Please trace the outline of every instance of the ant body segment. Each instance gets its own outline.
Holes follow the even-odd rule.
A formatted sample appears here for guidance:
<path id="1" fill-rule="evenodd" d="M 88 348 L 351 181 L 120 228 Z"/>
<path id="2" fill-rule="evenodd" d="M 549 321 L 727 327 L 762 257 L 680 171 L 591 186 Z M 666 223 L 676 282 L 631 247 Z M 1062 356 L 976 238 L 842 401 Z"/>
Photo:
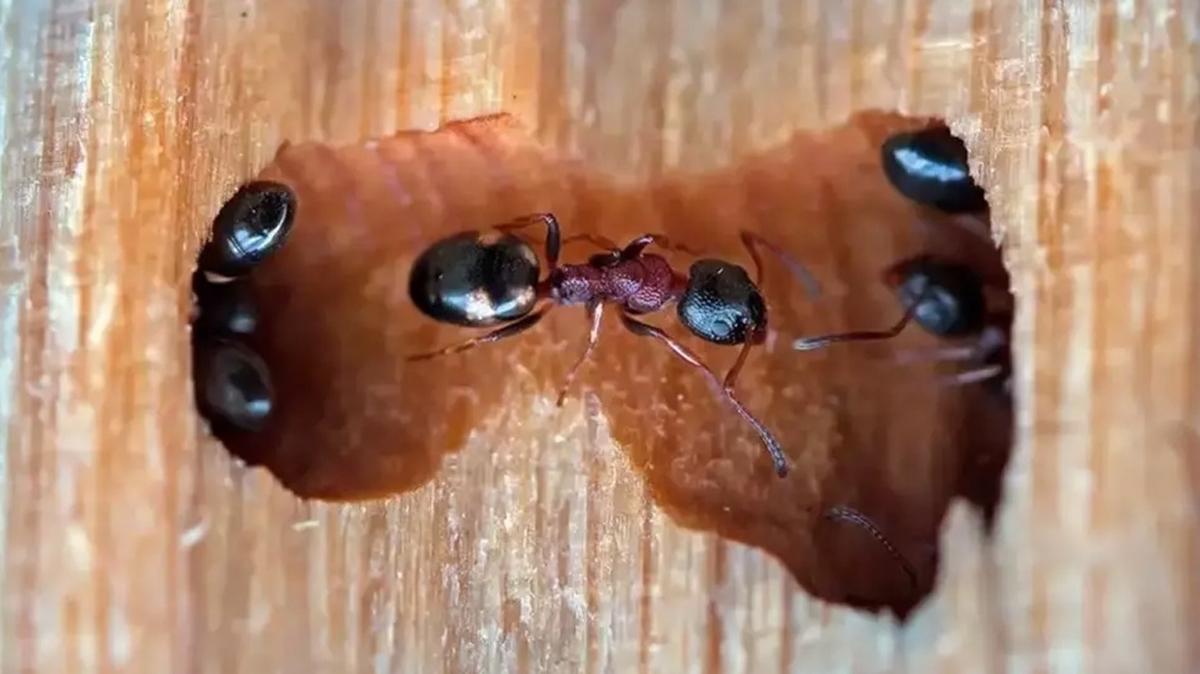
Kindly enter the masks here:
<path id="1" fill-rule="evenodd" d="M 884 272 L 884 282 L 894 289 L 900 300 L 914 314 L 914 320 L 930 333 L 946 339 L 973 338 L 975 344 L 939 349 L 932 354 L 934 360 L 970 362 L 978 367 L 953 376 L 948 383 L 960 385 L 989 381 L 999 378 L 1006 389 L 1010 386 L 1011 365 L 1007 327 L 1011 322 L 1010 312 L 989 307 L 985 285 L 978 273 L 968 266 L 924 255 L 899 261 Z"/>
<path id="2" fill-rule="evenodd" d="M 538 213 L 496 227 L 499 237 L 469 231 L 453 235 L 431 245 L 413 263 L 409 287 L 410 298 L 421 312 L 437 321 L 469 327 L 499 326 L 488 333 L 436 351 L 410 356 L 408 360 L 423 360 L 511 337 L 535 326 L 553 306 L 583 305 L 591 323 L 586 348 L 571 368 L 557 398 L 560 407 L 577 373 L 597 345 L 602 317 L 607 305 L 616 309 L 624 326 L 634 334 L 658 340 L 684 361 L 696 368 L 756 431 L 780 478 L 788 474 L 788 461 L 776 437 L 738 399 L 733 388 L 752 348 L 766 341 L 768 313 L 760 288 L 763 270 L 758 245 L 782 253 L 757 235 L 742 231 L 741 239 L 756 265 L 754 280 L 742 266 L 716 259 L 698 259 L 683 276 L 663 256 L 645 251 L 650 245 L 694 254 L 659 234 L 643 234 L 621 247 L 604 238 L 586 234 L 562 239 L 557 219 L 550 213 Z M 638 317 L 661 310 L 674 301 L 680 323 L 699 338 L 718 345 L 742 345 L 735 362 L 722 379 L 693 352 L 660 328 L 644 322 Z M 813 338 L 809 349 L 840 341 L 887 338 L 896 335 L 913 316 L 912 310 L 887 331 L 845 333 Z M 546 228 L 544 253 L 549 269 L 542 278 L 534 248 L 511 232 L 539 224 Z M 603 249 L 582 264 L 559 264 L 562 244 L 583 239 Z"/>
<path id="3" fill-rule="evenodd" d="M 949 213 L 977 213 L 987 211 L 988 205 L 984 191 L 972 178 L 969 170 L 967 149 L 962 141 L 954 136 L 946 126 L 938 125 L 926 129 L 896 134 L 888 138 L 881 147 L 881 162 L 886 178 L 899 192 L 912 201 Z"/>
<path id="4" fill-rule="evenodd" d="M 193 277 L 192 294 L 194 390 L 198 408 L 220 433 L 232 431 L 253 432 L 262 430 L 272 416 L 274 396 L 269 369 L 261 357 L 242 341 L 257 330 L 259 320 L 258 309 L 245 277 L 284 246 L 296 214 L 296 195 L 288 185 L 269 181 L 252 181 L 241 186 L 224 204 L 213 221 L 211 238 L 202 248 Z"/>

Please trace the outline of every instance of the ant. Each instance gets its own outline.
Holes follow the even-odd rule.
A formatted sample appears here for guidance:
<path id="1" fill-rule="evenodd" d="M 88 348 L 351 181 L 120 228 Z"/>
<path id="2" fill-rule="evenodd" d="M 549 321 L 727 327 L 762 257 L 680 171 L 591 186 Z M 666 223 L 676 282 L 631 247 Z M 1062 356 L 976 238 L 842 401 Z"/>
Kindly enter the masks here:
<path id="1" fill-rule="evenodd" d="M 1008 330 L 1011 320 L 1011 310 L 989 308 L 984 283 L 976 271 L 968 266 L 927 255 L 920 255 L 899 261 L 884 271 L 884 282 L 895 290 L 902 304 L 912 311 L 916 322 L 932 334 L 949 339 L 973 338 L 976 342 L 971 345 L 939 349 L 932 354 L 935 360 L 974 362 L 979 367 L 953 376 L 948 383 L 962 385 L 995 380 L 999 377 L 1006 392 L 1011 387 L 1011 365 Z"/>
<path id="2" fill-rule="evenodd" d="M 622 247 L 603 237 L 584 234 L 563 239 L 555 216 L 538 212 L 495 227 L 498 237 L 468 230 L 433 243 L 415 260 L 410 276 L 409 295 L 420 312 L 438 321 L 468 327 L 500 326 L 488 333 L 436 351 L 410 356 L 408 360 L 424 360 L 512 337 L 534 326 L 556 305 L 584 305 L 591 325 L 585 350 L 570 369 L 556 401 L 560 407 L 578 371 L 596 347 L 605 306 L 615 304 L 623 325 L 635 335 L 656 339 L 684 361 L 696 368 L 756 431 L 781 478 L 788 473 L 788 461 L 776 437 L 738 399 L 733 388 L 752 348 L 765 342 L 767 334 L 767 307 L 760 290 L 763 270 L 759 245 L 779 254 L 780 250 L 753 233 L 742 231 L 741 238 L 757 269 L 754 281 L 743 267 L 723 260 L 706 258 L 693 261 L 686 277 L 673 269 L 665 257 L 644 251 L 651 245 L 696 255 L 659 234 L 643 234 Z M 674 301 L 682 325 L 702 340 L 719 345 L 741 345 L 741 349 L 729 372 L 722 379 L 691 350 L 659 328 L 639 320 L 640 316 L 661 310 Z M 836 342 L 892 338 L 914 317 L 910 309 L 898 323 L 886 330 L 833 334 L 804 340 L 805 351 Z M 586 240 L 604 250 L 581 264 L 558 264 L 562 244 L 578 240 Z M 549 267 L 547 275 L 541 278 L 538 259 L 531 246 L 512 232 L 539 224 L 546 228 L 544 252 Z"/>
<path id="3" fill-rule="evenodd" d="M 252 181 L 241 186 L 224 204 L 213 221 L 211 239 L 201 248 L 192 282 L 192 331 L 194 392 L 198 407 L 219 435 L 229 431 L 254 432 L 264 429 L 272 414 L 274 394 L 269 369 L 263 359 L 243 342 L 257 330 L 259 320 L 258 307 L 245 277 L 283 247 L 295 219 L 297 202 L 295 193 L 286 185 L 270 181 Z"/>

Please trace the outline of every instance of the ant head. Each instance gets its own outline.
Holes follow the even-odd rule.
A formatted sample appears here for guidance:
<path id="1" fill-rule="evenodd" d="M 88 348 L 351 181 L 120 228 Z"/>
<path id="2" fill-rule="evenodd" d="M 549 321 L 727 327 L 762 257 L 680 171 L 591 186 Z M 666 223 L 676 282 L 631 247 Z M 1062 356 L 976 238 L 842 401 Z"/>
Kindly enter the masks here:
<path id="1" fill-rule="evenodd" d="M 766 305 L 757 287 L 751 280 L 745 269 L 737 265 L 719 260 L 703 259 L 692 264 L 689 271 L 688 285 L 677 306 L 680 321 L 694 334 L 707 341 L 718 344 L 729 345 L 759 340 L 765 333 L 767 318 Z"/>
<path id="2" fill-rule="evenodd" d="M 982 280 L 969 266 L 921 256 L 903 261 L 890 268 L 885 275 L 887 282 L 894 287 L 905 308 L 917 304 L 914 319 L 926 330 L 939 336 L 954 337 L 977 333 L 984 328 L 986 308 Z"/>
<path id="3" fill-rule="evenodd" d="M 507 234 L 483 238 L 478 232 L 466 232 L 449 237 L 435 243 L 422 253 L 414 263 L 410 276 L 409 294 L 417 308 L 429 317 L 443 322 L 470 327 L 491 325 L 519 318 L 529 313 L 537 302 L 536 286 L 539 274 L 538 260 L 532 248 L 518 237 Z"/>

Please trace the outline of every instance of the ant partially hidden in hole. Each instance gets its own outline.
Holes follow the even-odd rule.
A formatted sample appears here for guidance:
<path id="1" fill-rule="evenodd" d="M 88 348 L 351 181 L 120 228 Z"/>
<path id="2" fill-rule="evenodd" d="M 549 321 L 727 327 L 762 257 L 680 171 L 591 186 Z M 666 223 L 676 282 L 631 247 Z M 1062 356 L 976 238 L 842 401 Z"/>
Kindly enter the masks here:
<path id="1" fill-rule="evenodd" d="M 1011 365 L 1009 329 L 1012 319 L 1012 307 L 994 298 L 989 302 L 989 289 L 978 273 L 969 266 L 929 255 L 919 255 L 896 262 L 884 272 L 884 282 L 895 291 L 902 304 L 913 312 L 915 322 L 932 334 L 945 339 L 969 341 L 965 345 L 940 348 L 921 354 L 907 354 L 903 360 L 926 360 L 967 363 L 971 368 L 951 376 L 945 383 L 953 385 L 963 385 L 986 382 L 998 385 L 1006 396 L 1011 392 Z"/>
<path id="2" fill-rule="evenodd" d="M 536 325 L 554 305 L 585 305 L 591 324 L 586 348 L 570 370 L 557 398 L 560 407 L 578 371 L 596 346 L 605 305 L 616 305 L 623 325 L 636 335 L 655 338 L 688 364 L 697 368 L 758 434 L 781 478 L 788 473 L 788 461 L 776 437 L 738 400 L 733 388 L 752 348 L 766 341 L 768 309 L 759 289 L 763 271 L 759 246 L 786 258 L 782 251 L 753 233 L 743 231 L 740 238 L 754 261 L 756 273 L 753 281 L 742 266 L 716 259 L 699 259 L 692 264 L 686 277 L 674 270 L 664 257 L 644 250 L 651 245 L 696 255 L 659 234 L 643 234 L 622 247 L 602 237 L 584 234 L 561 239 L 559 223 L 551 213 L 537 213 L 494 227 L 499 236 L 486 236 L 474 230 L 456 234 L 433 244 L 418 257 L 411 271 L 409 293 L 417 308 L 432 319 L 466 327 L 500 326 L 492 331 L 458 344 L 427 353 L 410 356 L 409 360 L 427 359 L 514 336 Z M 701 361 L 696 354 L 661 329 L 639 320 L 639 316 L 660 310 L 675 301 L 680 322 L 697 337 L 718 345 L 743 345 L 732 367 L 723 379 Z M 914 316 L 911 308 L 888 330 L 839 333 L 805 339 L 797 348 L 811 350 L 837 342 L 886 339 L 896 336 Z M 531 246 L 511 232 L 535 225 L 546 227 L 545 256 L 550 270 L 540 279 L 539 261 Z M 583 264 L 559 264 L 560 249 L 565 243 L 584 240 L 604 249 Z"/>

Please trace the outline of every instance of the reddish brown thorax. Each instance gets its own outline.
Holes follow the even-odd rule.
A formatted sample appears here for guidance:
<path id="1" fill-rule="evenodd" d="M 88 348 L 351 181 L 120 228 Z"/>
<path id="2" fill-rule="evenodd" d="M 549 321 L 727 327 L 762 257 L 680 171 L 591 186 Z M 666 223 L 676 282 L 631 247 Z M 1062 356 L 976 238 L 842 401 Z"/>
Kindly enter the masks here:
<path id="1" fill-rule="evenodd" d="M 638 314 L 656 311 L 680 297 L 687 281 L 676 274 L 664 258 L 653 254 L 643 254 L 636 258 L 626 259 L 598 256 L 585 264 L 568 264 L 559 266 L 549 277 L 549 291 L 553 301 L 564 305 L 585 304 L 591 302 L 611 302 L 619 304 Z"/>

